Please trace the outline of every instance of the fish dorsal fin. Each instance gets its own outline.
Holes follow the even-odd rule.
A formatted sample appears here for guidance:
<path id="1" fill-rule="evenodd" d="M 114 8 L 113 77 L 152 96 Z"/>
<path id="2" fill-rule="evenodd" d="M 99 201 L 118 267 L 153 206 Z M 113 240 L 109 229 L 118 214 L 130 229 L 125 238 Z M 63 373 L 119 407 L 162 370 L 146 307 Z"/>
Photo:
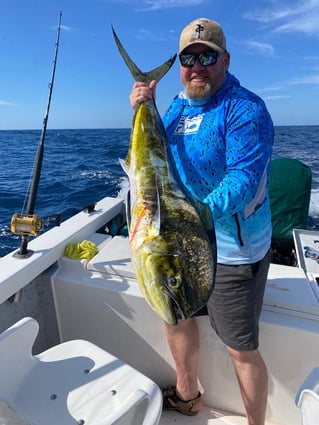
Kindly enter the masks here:
<path id="1" fill-rule="evenodd" d="M 115 41 L 119 51 L 124 61 L 128 67 L 135 81 L 145 82 L 147 84 L 154 80 L 158 81 L 167 73 L 174 63 L 176 58 L 176 54 L 164 63 L 158 67 L 148 72 L 142 72 L 132 60 L 127 53 L 119 39 L 112 25 L 112 30 Z"/>

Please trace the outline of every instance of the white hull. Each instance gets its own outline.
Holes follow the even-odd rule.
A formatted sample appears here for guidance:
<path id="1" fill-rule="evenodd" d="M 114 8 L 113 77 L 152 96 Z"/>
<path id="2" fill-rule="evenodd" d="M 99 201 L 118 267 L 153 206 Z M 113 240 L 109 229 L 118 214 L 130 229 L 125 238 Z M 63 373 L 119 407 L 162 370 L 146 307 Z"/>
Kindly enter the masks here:
<path id="1" fill-rule="evenodd" d="M 106 198 L 98 203 L 94 212 L 90 214 L 82 212 L 30 242 L 28 247 L 35 253 L 28 259 L 19 259 L 11 253 L 0 259 L 0 314 L 1 332 L 22 317 L 34 316 L 40 324 L 40 333 L 35 348 L 39 352 L 52 345 L 75 339 L 85 339 L 97 345 L 139 371 L 161 386 L 174 383 L 175 377 L 173 362 L 164 335 L 161 321 L 144 300 L 140 292 L 131 267 L 128 240 L 122 236 L 112 237 L 96 232 L 114 216 L 124 212 L 123 200 Z M 261 321 L 260 349 L 267 365 L 269 374 L 269 397 L 267 413 L 267 424 L 288 425 L 301 425 L 301 413 L 294 403 L 299 388 L 308 374 L 319 365 L 319 301 L 318 274 L 306 273 L 300 268 L 272 264 L 269 273 Z M 212 331 L 207 317 L 199 317 L 198 321 L 201 339 L 199 380 L 203 390 L 205 407 L 197 416 L 189 418 L 174 412 L 164 412 L 159 425 L 178 424 L 245 424 L 244 412 L 232 365 L 224 346 Z M 84 260 L 73 260 L 63 257 L 64 247 L 71 242 L 79 242 L 85 239 L 91 240 L 99 246 L 99 253 L 88 263 Z M 21 303 L 10 303 L 6 300 L 23 288 Z"/>

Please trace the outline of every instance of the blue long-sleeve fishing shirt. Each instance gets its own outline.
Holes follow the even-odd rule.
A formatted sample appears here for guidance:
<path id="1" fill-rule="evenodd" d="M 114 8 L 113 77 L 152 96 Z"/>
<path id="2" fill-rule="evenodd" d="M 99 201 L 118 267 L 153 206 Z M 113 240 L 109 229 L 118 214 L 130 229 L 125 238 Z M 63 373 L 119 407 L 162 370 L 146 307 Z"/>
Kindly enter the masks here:
<path id="1" fill-rule="evenodd" d="M 178 95 L 171 104 L 163 119 L 169 142 L 169 148 L 179 175 L 183 183 L 192 196 L 208 204 L 214 219 L 217 243 L 217 259 L 220 264 L 245 264 L 257 262 L 268 252 L 271 240 L 271 216 L 267 189 L 269 166 L 271 158 L 274 133 L 272 121 L 263 101 L 256 95 L 241 86 L 238 80 L 228 72 L 223 86 L 212 98 L 204 102 L 192 101 L 187 99 L 184 92 Z"/>

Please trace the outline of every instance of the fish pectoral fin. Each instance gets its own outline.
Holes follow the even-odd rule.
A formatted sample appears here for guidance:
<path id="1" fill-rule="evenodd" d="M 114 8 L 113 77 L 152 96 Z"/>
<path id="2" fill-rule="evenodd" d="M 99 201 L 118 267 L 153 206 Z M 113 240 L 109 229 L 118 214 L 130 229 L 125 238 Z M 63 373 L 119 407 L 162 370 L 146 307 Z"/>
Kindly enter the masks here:
<path id="1" fill-rule="evenodd" d="M 131 230 L 130 235 L 130 243 L 134 240 L 136 235 L 141 227 L 148 230 L 144 237 L 144 243 L 154 239 L 159 235 L 160 225 L 158 219 L 157 212 L 151 219 L 149 213 L 149 203 L 146 201 L 144 201 L 141 208 L 140 212 L 135 221 L 134 226 Z"/>
<path id="2" fill-rule="evenodd" d="M 122 168 L 125 173 L 129 176 L 130 176 L 130 173 L 128 165 L 125 159 L 124 161 L 122 158 L 119 158 L 119 161 Z"/>
<path id="3" fill-rule="evenodd" d="M 156 198 L 157 204 L 156 209 L 152 223 L 152 228 L 156 231 L 157 235 L 160 233 L 161 223 L 161 214 L 160 199 L 160 195 L 158 189 L 157 182 L 156 185 Z"/>
<path id="4" fill-rule="evenodd" d="M 131 223 L 131 192 L 129 189 L 126 194 L 126 219 L 128 228 L 130 227 Z"/>
<path id="5" fill-rule="evenodd" d="M 161 220 L 160 197 L 159 192 L 157 189 L 156 202 L 156 207 L 154 213 L 150 213 L 150 202 L 145 199 L 142 203 L 142 208 L 135 222 L 135 224 L 131 234 L 131 241 L 133 240 L 137 232 L 141 225 L 147 223 L 148 230 L 144 237 L 144 241 L 147 242 L 154 239 L 159 236 L 161 228 Z"/>

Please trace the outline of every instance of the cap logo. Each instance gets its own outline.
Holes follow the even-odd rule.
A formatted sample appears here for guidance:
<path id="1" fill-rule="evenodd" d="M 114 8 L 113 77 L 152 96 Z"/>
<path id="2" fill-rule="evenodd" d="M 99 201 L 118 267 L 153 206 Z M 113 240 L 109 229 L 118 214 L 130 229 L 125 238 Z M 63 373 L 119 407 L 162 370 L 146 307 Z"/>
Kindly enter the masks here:
<path id="1" fill-rule="evenodd" d="M 198 37 L 196 38 L 200 39 L 201 38 L 201 34 L 200 34 L 203 30 L 204 32 L 204 26 L 200 25 L 202 24 L 197 24 L 196 33 L 198 33 Z"/>

